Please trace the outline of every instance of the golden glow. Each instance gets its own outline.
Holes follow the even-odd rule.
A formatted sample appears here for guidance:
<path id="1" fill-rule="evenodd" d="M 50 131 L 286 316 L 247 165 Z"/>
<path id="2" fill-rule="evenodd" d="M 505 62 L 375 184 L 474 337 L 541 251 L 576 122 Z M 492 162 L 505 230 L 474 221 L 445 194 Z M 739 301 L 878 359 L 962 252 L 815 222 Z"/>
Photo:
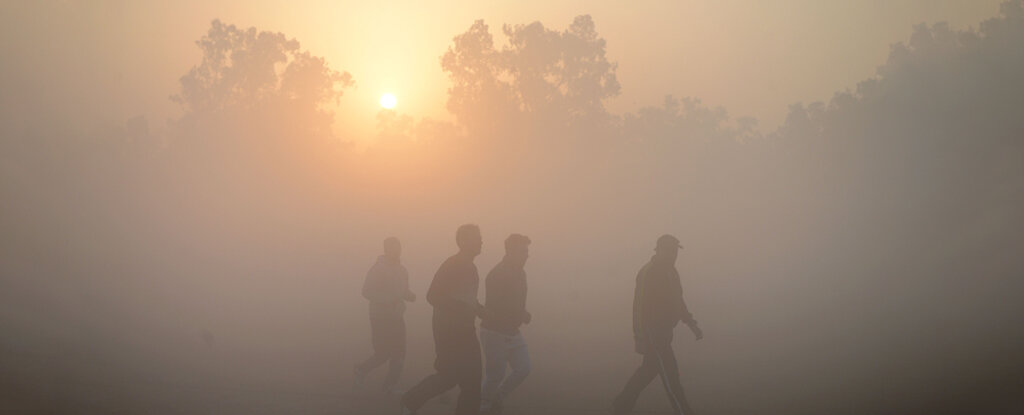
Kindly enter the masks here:
<path id="1" fill-rule="evenodd" d="M 380 98 L 380 104 L 382 108 L 388 109 L 392 109 L 396 106 L 397 102 L 396 98 L 393 94 L 389 93 L 384 93 Z"/>

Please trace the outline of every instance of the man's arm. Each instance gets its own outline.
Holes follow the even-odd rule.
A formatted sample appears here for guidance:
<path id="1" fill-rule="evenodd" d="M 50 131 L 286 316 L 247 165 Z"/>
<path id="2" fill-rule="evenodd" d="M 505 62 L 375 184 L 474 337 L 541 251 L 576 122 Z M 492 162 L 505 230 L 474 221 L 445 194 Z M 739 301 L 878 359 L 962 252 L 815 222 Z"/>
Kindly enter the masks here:
<path id="1" fill-rule="evenodd" d="M 693 321 L 695 321 L 691 312 L 689 311 L 685 301 L 682 297 L 681 300 L 680 320 L 685 323 L 688 324 Z"/>
<path id="2" fill-rule="evenodd" d="M 702 331 L 697 322 L 693 317 L 692 313 L 688 309 L 685 300 L 681 298 L 681 315 L 680 320 L 688 326 L 695 336 L 696 340 L 700 340 L 704 337 Z"/>
<path id="3" fill-rule="evenodd" d="M 369 301 L 382 301 L 381 290 L 382 292 L 381 282 L 377 270 L 377 265 L 375 265 L 367 272 L 362 289 L 362 296 Z"/>
<path id="4" fill-rule="evenodd" d="M 634 292 L 633 311 L 633 330 L 636 352 L 643 354 L 647 353 L 650 344 L 649 339 L 646 333 L 647 328 L 646 326 L 648 315 L 645 288 L 646 288 L 645 273 L 647 265 L 638 272 L 636 279 L 636 284 Z"/>
<path id="5" fill-rule="evenodd" d="M 415 294 L 410 290 L 409 285 L 408 273 L 404 266 L 402 268 L 402 285 L 401 289 L 403 290 L 403 300 L 410 302 L 415 302 L 416 298 Z"/>
<path id="6" fill-rule="evenodd" d="M 647 324 L 652 321 L 654 307 L 652 307 L 654 296 L 658 291 L 658 287 L 651 287 L 651 282 L 647 276 L 648 266 L 644 266 L 638 273 L 636 279 L 636 285 L 634 293 L 633 311 L 634 325 L 634 336 L 640 338 L 646 339 L 648 336 L 648 329 Z"/>
<path id="7" fill-rule="evenodd" d="M 485 305 L 484 303 L 485 312 L 489 314 L 493 317 L 499 317 L 503 315 L 507 315 L 507 294 L 507 288 L 503 282 L 500 275 L 496 270 L 492 270 L 485 279 Z"/>
<path id="8" fill-rule="evenodd" d="M 431 282 L 426 298 L 428 303 L 435 308 L 443 308 L 451 297 L 447 294 L 451 291 L 450 285 L 451 285 L 447 262 L 441 265 Z"/>
<path id="9" fill-rule="evenodd" d="M 522 315 L 521 320 L 523 324 L 529 324 L 532 320 L 532 314 L 527 310 L 526 303 L 528 291 L 528 287 L 525 281 L 525 273 L 524 278 L 522 285 L 522 291 L 521 293 L 522 297 L 521 301 L 522 309 Z"/>

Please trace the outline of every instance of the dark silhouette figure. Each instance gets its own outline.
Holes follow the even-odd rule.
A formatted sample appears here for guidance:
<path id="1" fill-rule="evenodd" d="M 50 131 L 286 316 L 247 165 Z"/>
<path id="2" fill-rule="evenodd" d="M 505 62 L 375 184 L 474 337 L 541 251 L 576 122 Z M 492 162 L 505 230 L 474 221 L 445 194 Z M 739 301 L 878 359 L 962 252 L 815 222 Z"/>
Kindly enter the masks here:
<path id="1" fill-rule="evenodd" d="M 457 231 L 455 238 L 460 251 L 446 260 L 439 268 L 435 275 L 427 294 L 427 300 L 434 309 L 432 324 L 436 349 L 435 373 L 425 378 L 404 395 L 401 402 L 403 414 L 412 414 L 426 402 L 457 385 L 460 391 L 455 411 L 456 415 L 479 414 L 482 364 L 480 346 L 477 336 L 475 321 L 478 316 L 485 317 L 486 311 L 477 299 L 479 282 L 478 272 L 473 260 L 481 253 L 482 239 L 479 227 L 469 224 L 461 226 Z"/>
<path id="2" fill-rule="evenodd" d="M 497 414 L 501 412 L 503 399 L 523 382 L 530 372 L 530 358 L 527 345 L 519 327 L 530 322 L 533 317 L 526 309 L 527 282 L 524 267 L 528 258 L 530 238 L 519 234 L 512 234 L 505 241 L 505 257 L 489 272 L 485 281 L 487 316 L 481 321 L 480 338 L 485 358 L 485 373 L 482 389 L 481 413 Z M 513 370 L 506 379 L 505 375 L 507 365 Z"/>
<path id="3" fill-rule="evenodd" d="M 680 383 L 677 363 L 671 345 L 674 327 L 681 321 L 688 325 L 698 341 L 703 337 L 702 332 L 683 300 L 679 274 L 674 265 L 681 247 L 678 239 L 670 235 L 663 235 L 657 240 L 654 257 L 639 271 L 636 280 L 633 313 L 633 322 L 636 351 L 643 355 L 642 363 L 613 402 L 613 414 L 626 414 L 631 412 L 640 393 L 655 377 L 660 377 L 675 413 L 691 415 L 693 411 L 686 400 Z"/>
<path id="4" fill-rule="evenodd" d="M 405 301 L 415 301 L 415 296 L 409 289 L 407 269 L 401 264 L 401 244 L 397 238 L 391 237 L 384 240 L 384 253 L 371 268 L 367 274 L 362 291 L 363 296 L 369 301 L 369 312 L 374 355 L 354 368 L 356 386 L 361 386 L 369 372 L 388 361 L 389 369 L 382 387 L 386 393 L 393 393 L 403 368 L 406 352 L 406 328 L 404 320 Z"/>

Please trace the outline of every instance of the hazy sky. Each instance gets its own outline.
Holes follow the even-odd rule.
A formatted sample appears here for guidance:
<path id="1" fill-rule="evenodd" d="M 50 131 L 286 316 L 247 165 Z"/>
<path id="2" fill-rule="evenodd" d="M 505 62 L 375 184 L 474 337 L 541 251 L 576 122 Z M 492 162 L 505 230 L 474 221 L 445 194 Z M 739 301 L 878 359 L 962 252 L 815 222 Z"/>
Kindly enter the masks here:
<path id="1" fill-rule="evenodd" d="M 891 43 L 906 40 L 914 23 L 949 21 L 954 28 L 969 27 L 997 13 L 1000 0 L 911 0 L 863 1 L 778 0 L 761 2 L 737 0 L 637 1 L 466 1 L 430 2 L 408 1 L 310 1 L 298 2 L 205 0 L 169 2 L 129 1 L 10 4 L 6 31 L 23 36 L 27 33 L 52 37 L 51 57 L 44 51 L 30 56 L 39 59 L 60 59 L 70 49 L 72 64 L 88 66 L 85 76 L 97 77 L 96 92 L 110 90 L 102 81 L 109 80 L 116 91 L 120 114 L 95 114 L 112 121 L 145 114 L 157 123 L 179 112 L 166 97 L 176 91 L 178 78 L 200 59 L 194 41 L 203 35 L 214 17 L 235 25 L 282 32 L 299 40 L 304 48 L 327 59 L 332 67 L 352 73 L 357 89 L 347 91 L 337 115 L 337 129 L 348 137 L 373 132 L 380 94 L 392 91 L 398 98 L 398 111 L 418 117 L 446 118 L 444 103 L 448 82 L 438 62 L 454 36 L 466 30 L 475 19 L 485 19 L 497 41 L 502 43 L 501 24 L 540 21 L 550 28 L 562 30 L 579 14 L 592 14 L 600 35 L 606 39 L 609 58 L 619 63 L 618 73 L 623 93 L 609 104 L 614 113 L 630 112 L 641 106 L 660 104 L 664 95 L 694 96 L 711 105 L 723 105 L 734 115 L 759 117 L 763 129 L 772 129 L 783 119 L 789 103 L 828 99 L 834 91 L 850 87 L 873 74 L 886 57 Z M 78 86 L 82 73 L 73 73 L 68 81 Z"/>

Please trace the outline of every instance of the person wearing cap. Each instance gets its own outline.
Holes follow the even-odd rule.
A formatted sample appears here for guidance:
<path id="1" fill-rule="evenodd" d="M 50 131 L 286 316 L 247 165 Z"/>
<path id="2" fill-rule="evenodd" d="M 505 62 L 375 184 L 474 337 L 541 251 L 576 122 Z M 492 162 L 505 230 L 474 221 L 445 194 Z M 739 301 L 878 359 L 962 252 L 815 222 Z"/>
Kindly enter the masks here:
<path id="1" fill-rule="evenodd" d="M 409 290 L 408 273 L 401 261 L 401 244 L 397 238 L 391 237 L 384 240 L 384 254 L 380 255 L 367 274 L 362 291 L 363 297 L 369 300 L 369 312 L 372 342 L 374 354 L 354 368 L 355 386 L 362 386 L 368 373 L 387 362 L 389 366 L 383 385 L 385 393 L 395 393 L 394 389 L 403 369 L 406 352 L 406 327 L 404 319 L 405 301 L 415 301 L 415 295 Z"/>
<path id="2" fill-rule="evenodd" d="M 455 234 L 459 252 L 447 259 L 439 268 L 432 281 L 426 297 L 427 301 L 433 308 L 432 326 L 435 344 L 436 358 L 434 366 L 436 371 L 404 394 L 401 400 L 401 414 L 413 414 L 429 400 L 457 386 L 459 390 L 455 411 L 456 415 L 476 415 L 480 409 L 482 366 L 480 345 L 476 330 L 476 317 L 486 317 L 486 310 L 478 301 L 479 274 L 473 260 L 481 253 L 482 237 L 478 225 L 467 224 L 460 227 Z"/>
<path id="3" fill-rule="evenodd" d="M 482 389 L 481 413 L 498 414 L 502 412 L 502 400 L 523 382 L 530 372 L 530 358 L 526 342 L 520 330 L 521 325 L 530 323 L 532 316 L 526 309 L 527 283 L 524 267 L 529 255 L 530 238 L 520 234 L 511 234 L 505 241 L 505 256 L 487 275 L 485 283 L 487 317 L 481 321 L 480 338 L 485 360 L 485 372 Z M 511 368 L 511 373 L 506 377 L 506 367 Z"/>
<path id="4" fill-rule="evenodd" d="M 636 278 L 633 312 L 633 326 L 636 351 L 644 356 L 641 365 L 634 373 L 613 403 L 612 414 L 627 414 L 631 412 L 641 391 L 656 377 L 660 378 L 669 398 L 674 413 L 692 415 L 693 411 L 686 399 L 681 386 L 677 364 L 671 344 L 675 326 L 680 322 L 686 324 L 699 341 L 704 335 L 683 300 L 679 274 L 675 267 L 678 251 L 683 248 L 676 237 L 667 234 L 658 238 L 654 254 L 650 261 L 642 267 Z"/>

